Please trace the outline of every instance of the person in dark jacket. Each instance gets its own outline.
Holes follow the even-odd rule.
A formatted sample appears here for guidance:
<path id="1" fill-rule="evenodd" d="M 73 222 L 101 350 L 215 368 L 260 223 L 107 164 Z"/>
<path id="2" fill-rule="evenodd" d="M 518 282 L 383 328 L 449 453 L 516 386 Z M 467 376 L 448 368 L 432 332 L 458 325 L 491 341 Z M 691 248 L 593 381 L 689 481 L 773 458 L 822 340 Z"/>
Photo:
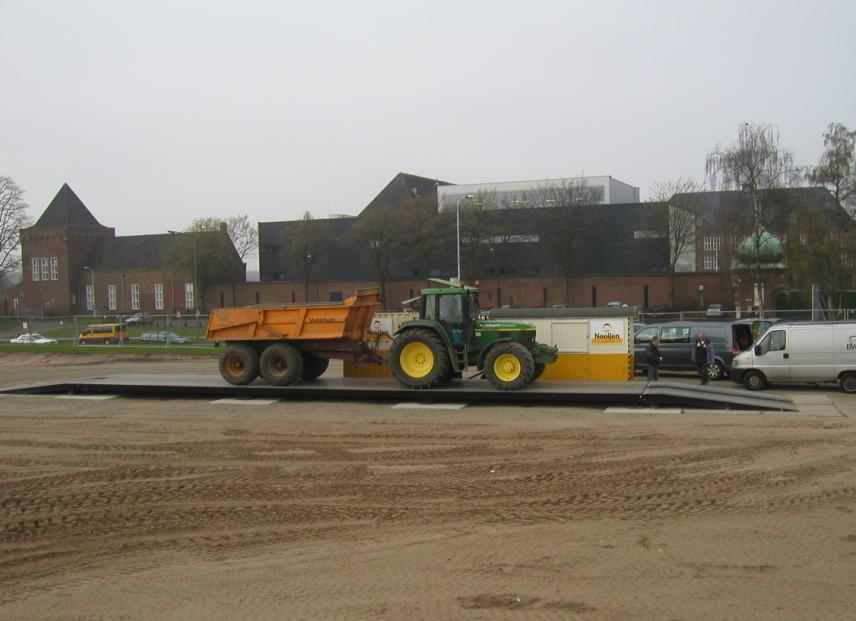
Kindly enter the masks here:
<path id="1" fill-rule="evenodd" d="M 699 331 L 694 345 L 691 351 L 691 360 L 696 366 L 702 385 L 707 384 L 709 380 L 708 371 L 708 366 L 714 362 L 714 347 L 703 331 Z"/>
<path id="2" fill-rule="evenodd" d="M 659 337 L 654 335 L 645 350 L 647 369 L 647 373 L 648 381 L 658 381 L 659 367 L 662 360 L 662 356 L 658 347 L 659 343 Z"/>

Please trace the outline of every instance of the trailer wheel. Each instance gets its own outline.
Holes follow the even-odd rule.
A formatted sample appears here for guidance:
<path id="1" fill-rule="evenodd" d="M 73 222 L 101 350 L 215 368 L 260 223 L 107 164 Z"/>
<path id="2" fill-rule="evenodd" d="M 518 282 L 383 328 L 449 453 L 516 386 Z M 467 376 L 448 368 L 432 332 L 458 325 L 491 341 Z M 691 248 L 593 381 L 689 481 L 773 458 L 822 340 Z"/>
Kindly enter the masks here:
<path id="1" fill-rule="evenodd" d="M 307 381 L 315 380 L 322 375 L 327 369 L 329 365 L 329 359 L 316 357 L 317 356 L 303 355 L 303 371 L 301 375 L 301 379 Z"/>
<path id="2" fill-rule="evenodd" d="M 234 385 L 246 385 L 255 380 L 259 372 L 259 357 L 256 349 L 244 344 L 230 344 L 220 357 L 219 366 L 221 376 L 228 382 Z"/>
<path id="3" fill-rule="evenodd" d="M 485 360 L 485 374 L 490 383 L 495 387 L 502 390 L 517 390 L 524 387 L 533 380 L 535 363 L 532 355 L 522 344 L 511 342 L 501 342 L 490 349 Z"/>
<path id="4" fill-rule="evenodd" d="M 294 383 L 300 378 L 304 370 L 304 363 L 303 358 L 299 350 L 289 343 L 276 343 L 265 348 L 261 355 L 259 368 L 261 376 L 271 385 L 280 386 L 286 386 Z"/>
<path id="5" fill-rule="evenodd" d="M 856 373 L 849 373 L 849 372 L 841 375 L 839 382 L 842 390 L 847 393 L 851 394 L 856 393 Z"/>
<path id="6" fill-rule="evenodd" d="M 533 382 L 540 378 L 546 368 L 546 364 L 540 363 L 536 363 L 534 366 L 534 371 L 533 376 L 531 381 Z"/>
<path id="7" fill-rule="evenodd" d="M 393 373 L 402 384 L 408 387 L 418 389 L 432 388 L 451 377 L 452 373 L 450 360 L 444 344 L 433 331 L 420 329 L 412 329 L 399 334 L 395 339 L 390 349 L 389 358 Z"/>
<path id="8" fill-rule="evenodd" d="M 765 377 L 760 371 L 750 370 L 744 375 L 743 380 L 744 385 L 747 389 L 755 391 L 765 388 L 767 383 Z"/>

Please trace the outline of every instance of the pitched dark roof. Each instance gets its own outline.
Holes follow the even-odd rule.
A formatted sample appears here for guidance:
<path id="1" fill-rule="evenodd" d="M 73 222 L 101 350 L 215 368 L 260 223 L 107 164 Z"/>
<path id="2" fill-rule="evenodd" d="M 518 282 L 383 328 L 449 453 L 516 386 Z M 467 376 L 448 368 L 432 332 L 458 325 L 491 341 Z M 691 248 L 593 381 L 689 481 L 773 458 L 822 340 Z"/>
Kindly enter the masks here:
<path id="1" fill-rule="evenodd" d="M 91 265 L 96 271 L 103 270 L 161 269 L 163 258 L 168 249 L 172 247 L 176 239 L 174 234 L 156 234 L 118 237 L 99 239 L 89 259 Z"/>
<path id="2" fill-rule="evenodd" d="M 66 182 L 65 182 L 34 226 L 38 227 L 73 226 L 102 226 Z"/>

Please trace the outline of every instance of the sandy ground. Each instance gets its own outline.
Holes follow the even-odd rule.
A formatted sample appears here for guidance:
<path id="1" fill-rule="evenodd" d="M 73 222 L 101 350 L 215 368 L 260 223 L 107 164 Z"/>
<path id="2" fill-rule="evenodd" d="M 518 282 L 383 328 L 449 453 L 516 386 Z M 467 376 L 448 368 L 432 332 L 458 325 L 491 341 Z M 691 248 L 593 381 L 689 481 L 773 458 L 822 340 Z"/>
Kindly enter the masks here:
<path id="1" fill-rule="evenodd" d="M 568 619 L 853 619 L 856 599 L 856 398 L 831 389 L 805 388 L 785 392 L 829 397 L 845 417 L 818 417 L 789 414 L 605 414 L 601 408 L 471 406 L 460 410 L 397 410 L 386 403 L 296 402 L 267 405 L 222 405 L 202 400 L 119 398 L 106 401 L 70 400 L 47 396 L 0 396 L 0 619 Z M 117 372 L 216 373 L 214 360 L 134 362 L 116 357 L 80 358 L 10 355 L 0 359 L 4 386 Z"/>

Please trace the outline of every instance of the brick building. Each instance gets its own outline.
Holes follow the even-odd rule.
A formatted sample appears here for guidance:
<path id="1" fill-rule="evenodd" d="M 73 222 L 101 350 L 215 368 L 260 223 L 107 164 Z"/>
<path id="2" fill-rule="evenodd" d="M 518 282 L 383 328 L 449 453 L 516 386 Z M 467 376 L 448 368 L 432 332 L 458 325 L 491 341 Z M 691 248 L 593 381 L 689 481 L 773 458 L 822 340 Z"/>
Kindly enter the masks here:
<path id="1" fill-rule="evenodd" d="M 101 224 L 68 185 L 64 184 L 34 225 L 21 231 L 22 282 L 4 294 L 3 309 L 6 314 L 53 316 L 76 314 L 127 314 L 136 312 L 169 313 L 205 310 L 195 292 L 204 285 L 203 279 L 194 276 L 193 261 L 171 260 L 167 257 L 179 255 L 174 250 L 181 247 L 196 248 L 215 240 L 225 257 L 213 279 L 232 282 L 245 280 L 245 267 L 224 230 L 198 234 L 178 233 L 126 236 L 116 236 L 115 229 Z"/>

